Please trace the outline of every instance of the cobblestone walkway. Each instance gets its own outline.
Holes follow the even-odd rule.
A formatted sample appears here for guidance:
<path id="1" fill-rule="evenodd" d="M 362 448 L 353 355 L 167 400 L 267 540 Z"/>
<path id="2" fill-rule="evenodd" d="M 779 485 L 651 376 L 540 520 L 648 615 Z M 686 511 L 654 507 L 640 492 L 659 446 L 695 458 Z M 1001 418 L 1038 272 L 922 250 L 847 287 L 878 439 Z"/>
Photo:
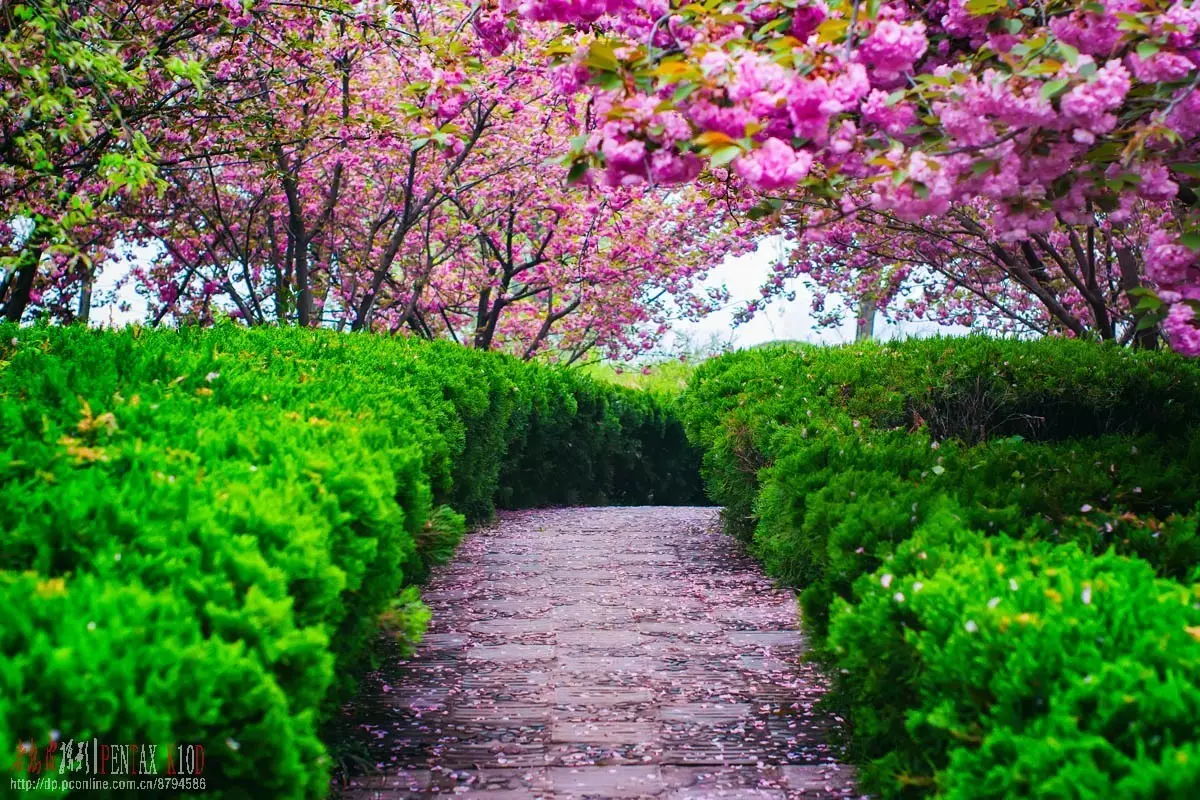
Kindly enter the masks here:
<path id="1" fill-rule="evenodd" d="M 823 688 L 820 674 L 797 658 L 804 648 L 791 595 L 777 590 L 720 530 L 714 509 L 643 507 L 546 510 L 503 514 L 497 525 L 469 534 L 453 563 L 438 572 L 423 594 L 434 615 L 430 629 L 414 660 L 388 664 L 372 679 L 354 711 L 376 772 L 353 780 L 342 796 L 356 800 L 457 796 L 496 798 L 618 798 L 788 800 L 856 795 L 850 768 L 838 765 L 825 734 L 837 722 L 813 710 Z"/>

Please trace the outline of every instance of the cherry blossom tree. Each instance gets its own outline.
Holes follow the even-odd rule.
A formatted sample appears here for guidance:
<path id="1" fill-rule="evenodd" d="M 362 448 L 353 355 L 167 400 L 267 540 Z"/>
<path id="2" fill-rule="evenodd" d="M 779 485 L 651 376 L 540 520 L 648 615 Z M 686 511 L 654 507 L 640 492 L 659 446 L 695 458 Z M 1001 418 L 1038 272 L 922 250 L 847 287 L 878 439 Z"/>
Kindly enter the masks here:
<path id="1" fill-rule="evenodd" d="M 544 351 L 575 360 L 597 348 L 628 354 L 653 346 L 673 317 L 704 313 L 712 298 L 694 292 L 697 280 L 726 253 L 752 246 L 751 237 L 729 235 L 739 222 L 723 209 L 712 210 L 696 190 L 570 186 L 555 159 L 584 109 L 576 104 L 574 88 L 541 68 L 536 38 L 519 51 L 497 52 L 480 33 L 487 25 L 472 8 L 438 1 L 357 25 L 334 13 L 307 18 L 287 28 L 287 48 L 260 41 L 243 42 L 210 78 L 209 99 L 167 136 L 159 167 L 167 187 L 160 197 L 130 210 L 126 241 L 158 253 L 156 259 L 135 266 L 132 278 L 154 307 L 150 321 L 209 321 L 221 310 L 248 323 L 319 325 L 452 337 L 475 347 L 506 349 L 527 358 Z"/>
<path id="2" fill-rule="evenodd" d="M 567 186 L 563 173 L 540 167 L 511 174 L 507 186 L 497 185 L 481 200 L 458 207 L 479 209 L 466 226 L 474 240 L 436 278 L 426 307 L 437 322 L 435 329 L 473 347 L 507 349 L 528 359 L 544 349 L 573 363 L 598 347 L 611 356 L 630 356 L 652 348 L 676 317 L 697 318 L 725 299 L 720 292 L 698 292 L 697 282 L 726 255 L 741 252 L 753 246 L 753 237 L 735 235 L 733 220 L 691 188 L 670 193 L 648 189 L 594 189 L 584 195 L 578 187 Z"/>
<path id="3" fill-rule="evenodd" d="M 793 295 L 792 281 L 799 278 L 812 290 L 817 321 L 831 325 L 841 321 L 840 308 L 826 306 L 830 293 L 855 306 L 871 306 L 891 320 L 924 320 L 1011 332 L 1087 336 L 1153 348 L 1158 336 L 1130 301 L 1142 285 L 1141 266 L 1148 232 L 1163 209 L 1158 206 L 1141 207 L 1129 215 L 1097 214 L 1082 225 L 1057 224 L 1051 231 L 1007 241 L 994 229 L 987 204 L 953 205 L 944 216 L 909 222 L 891 213 L 866 209 L 827 226 L 807 229 L 797 220 L 796 246 L 776 265 L 757 298 L 742 309 L 737 321 L 746 321 L 774 298 Z"/>
<path id="4" fill-rule="evenodd" d="M 157 304 L 155 322 L 169 315 L 202 319 L 212 312 L 214 298 L 220 294 L 246 322 L 312 325 L 330 321 L 357 329 L 367 328 L 392 267 L 423 218 L 446 199 L 441 185 L 465 162 L 496 109 L 506 85 L 473 86 L 454 35 L 468 12 L 449 4 L 413 4 L 369 15 L 309 14 L 287 27 L 285 41 L 256 40 L 237 45 L 237 57 L 214 75 L 214 97 L 187 125 L 175 131 L 162 168 L 171 186 L 161 203 L 144 207 L 138 221 L 137 240 L 161 245 L 162 258 L 136 276 Z M 503 80 L 503 68 L 488 77 Z"/>
<path id="5" fill-rule="evenodd" d="M 245 24 L 244 16 L 215 3 L 174 0 L 151 4 L 121 0 L 82 3 L 71 0 L 25 0 L 0 7 L 0 204 L 5 212 L 0 221 L 0 313 L 9 320 L 20 320 L 31 302 L 40 306 L 43 293 L 72 283 L 86 294 L 94 270 L 96 251 L 111 239 L 113 205 L 156 188 L 155 131 L 173 122 L 200 97 L 205 79 L 202 62 L 196 58 L 197 43 L 213 33 Z M 46 304 L 69 314 L 70 293 L 57 292 Z M 86 316 L 86 303 L 76 310 Z"/>
<path id="6" fill-rule="evenodd" d="M 29 308 L 48 311 L 59 317 L 87 317 L 94 271 L 116 242 L 129 237 L 131 220 L 141 213 L 163 213 L 166 206 L 156 199 L 171 186 L 164 173 L 183 162 L 200 163 L 245 151 L 246 134 L 261 131 L 264 88 L 288 71 L 286 80 L 305 81 L 298 69 L 322 43 L 313 32 L 330 28 L 372 30 L 382 39 L 394 35 L 394 12 L 383 4 L 344 0 L 324 0 L 302 4 L 206 0 L 148 3 L 126 1 L 31 0 L 5 6 L 0 18 L 5 59 L 0 59 L 0 148 L 4 155 L 0 197 L 5 213 L 0 224 L 0 300 L 6 317 L 19 320 Z M 228 129 L 218 136 L 208 121 L 223 119 Z M 76 313 L 68 310 L 77 297 Z"/>
<path id="7" fill-rule="evenodd" d="M 1183 353 L 1200 354 L 1196 309 L 1200 296 L 1200 210 L 1197 206 L 1200 60 L 1200 6 L 1188 0 L 1063 0 L 1033 4 L 1017 0 L 945 0 L 924 4 L 902 2 L 684 2 L 526 0 L 510 10 L 522 19 L 588 25 L 594 36 L 569 55 L 563 72 L 594 88 L 594 125 L 574 149 L 575 173 L 608 183 L 688 181 L 702 170 L 729 168 L 756 192 L 826 199 L 836 208 L 806 220 L 808 225 L 830 224 L 868 209 L 911 224 L 986 200 L 991 229 L 1007 243 L 1086 224 L 1090 214 L 1128 213 L 1141 202 L 1163 206 L 1142 250 L 1144 275 L 1157 287 L 1157 298 L 1139 298 L 1144 310 L 1161 316 L 1164 335 Z"/>

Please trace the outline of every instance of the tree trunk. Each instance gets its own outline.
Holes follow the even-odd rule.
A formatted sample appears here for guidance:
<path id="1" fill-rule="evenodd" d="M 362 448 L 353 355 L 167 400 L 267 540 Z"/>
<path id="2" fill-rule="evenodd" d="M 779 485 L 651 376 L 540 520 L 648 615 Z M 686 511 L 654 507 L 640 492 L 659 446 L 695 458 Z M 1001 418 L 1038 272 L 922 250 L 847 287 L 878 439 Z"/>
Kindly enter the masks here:
<path id="1" fill-rule="evenodd" d="M 20 322 L 29 302 L 44 247 L 44 243 L 36 238 L 36 230 L 22 250 L 19 266 L 3 307 L 4 318 L 13 322 Z"/>
<path id="2" fill-rule="evenodd" d="M 1129 247 L 1117 247 L 1116 253 L 1120 274 L 1120 284 L 1126 294 L 1142 286 L 1138 259 Z M 1159 341 L 1159 336 L 1156 327 L 1152 326 L 1136 331 L 1133 338 L 1133 346 L 1138 349 L 1157 349 Z M 1133 321 L 1134 326 L 1138 325 L 1144 315 L 1135 315 Z M 1130 301 L 1137 301 L 1132 296 Z"/>
<path id="3" fill-rule="evenodd" d="M 94 282 L 92 270 L 85 267 L 82 273 L 82 283 L 79 301 L 77 319 L 86 325 L 90 320 L 90 314 L 92 306 L 93 290 L 93 286 Z"/>
<path id="4" fill-rule="evenodd" d="M 860 302 L 857 315 L 855 341 L 857 342 L 873 340 L 876 311 L 876 304 L 873 298 L 863 298 Z"/>

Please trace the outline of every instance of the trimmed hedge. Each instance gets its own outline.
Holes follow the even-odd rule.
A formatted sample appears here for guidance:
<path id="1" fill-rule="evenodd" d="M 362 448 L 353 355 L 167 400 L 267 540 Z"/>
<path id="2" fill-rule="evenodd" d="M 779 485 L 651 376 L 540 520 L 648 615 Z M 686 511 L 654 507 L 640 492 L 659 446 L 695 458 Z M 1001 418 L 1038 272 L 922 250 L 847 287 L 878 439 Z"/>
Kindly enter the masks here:
<path id="1" fill-rule="evenodd" d="M 322 726 L 352 691 L 369 660 L 379 625 L 408 638 L 418 637 L 427 616 L 410 587 L 451 554 L 465 523 L 489 518 L 497 502 L 511 507 L 569 502 L 693 502 L 699 491 L 695 457 L 669 411 L 651 399 L 555 370 L 439 343 L 301 330 L 247 330 L 230 325 L 208 330 L 102 332 L 80 328 L 0 328 L 0 604 L 0 745 L 12 754 L 21 740 L 45 746 L 52 730 L 70 738 L 157 744 L 198 743 L 207 748 L 206 785 L 219 796 L 323 797 L 328 790 L 329 759 L 321 739 Z"/>
<path id="2" fill-rule="evenodd" d="M 1071 581 L 1082 582 L 1101 569 L 1119 570 L 1131 596 L 1150 596 L 1173 585 L 1154 576 L 1192 583 L 1200 578 L 1200 513 L 1200 368 L 1169 353 L 1137 353 L 1069 340 L 1020 342 L 971 337 L 822 349 L 803 346 L 763 348 L 718 358 L 699 368 L 682 400 L 685 428 L 704 453 L 702 469 L 710 495 L 725 507 L 728 525 L 782 582 L 800 589 L 804 621 L 820 654 L 842 675 L 834 699 L 850 708 L 855 727 L 852 750 L 865 764 L 868 787 L 885 795 L 938 791 L 965 796 L 975 778 L 955 778 L 958 760 L 980 755 L 980 769 L 1013 773 L 997 796 L 1054 795 L 1070 771 L 1028 772 L 1018 750 L 994 746 L 991 716 L 1006 702 L 997 689 L 999 663 L 961 664 L 954 683 L 934 684 L 936 670 L 908 639 L 921 636 L 925 653 L 953 659 L 930 616 L 915 615 L 910 589 L 884 591 L 883 600 L 906 608 L 887 615 L 865 608 L 898 575 L 896 561 L 918 543 L 931 568 L 965 598 L 983 590 L 971 571 L 987 549 L 997 570 L 1037 570 L 1038 561 L 1055 561 Z M 1149 781 L 1148 764 L 1129 755 L 1200 742 L 1200 725 L 1171 744 L 1166 731 L 1153 725 L 1127 742 L 1102 744 L 1084 723 L 1054 735 L 1062 747 L 1085 749 L 1123 781 Z M 1193 607 L 1200 598 L 1183 589 L 1190 601 L 1166 616 L 1174 632 L 1163 665 L 1191 677 L 1200 657 Z M 967 709 L 935 748 L 914 721 L 944 711 L 956 692 Z M 1040 683 L 1018 713 L 1020 726 L 1038 726 L 1055 704 Z M 1013 658 L 1050 662 L 1046 640 L 1012 637 Z M 1115 652 L 1106 645 L 1082 655 L 1077 668 L 1100 669 Z M 1065 609 L 1047 608 L 1047 629 L 1074 630 L 1077 624 Z M 1096 596 L 1108 625 L 1125 619 L 1110 593 Z M 965 599 L 929 611 L 964 623 Z M 875 680 L 860 674 L 870 664 L 887 674 Z M 1107 749 L 1131 744 L 1124 762 Z M 930 525 L 955 532 L 930 539 Z M 1144 704 L 1167 702 L 1155 689 Z M 1159 663 L 1136 656 L 1143 672 Z M 1126 635 L 1114 629 L 1107 634 L 1116 643 Z"/>
<path id="3" fill-rule="evenodd" d="M 962 798 L 1109 797 L 1150 799 L 1196 797 L 1200 782 L 1200 589 L 1156 578 L 1147 563 L 1108 552 L 1095 557 L 1076 546 L 989 536 L 963 528 L 962 510 L 947 502 L 897 552 L 885 567 L 856 581 L 853 603 L 838 598 L 829 642 L 841 670 L 841 692 L 852 701 L 856 748 L 872 761 L 871 772 L 887 791 L 935 788 L 946 796 Z"/>

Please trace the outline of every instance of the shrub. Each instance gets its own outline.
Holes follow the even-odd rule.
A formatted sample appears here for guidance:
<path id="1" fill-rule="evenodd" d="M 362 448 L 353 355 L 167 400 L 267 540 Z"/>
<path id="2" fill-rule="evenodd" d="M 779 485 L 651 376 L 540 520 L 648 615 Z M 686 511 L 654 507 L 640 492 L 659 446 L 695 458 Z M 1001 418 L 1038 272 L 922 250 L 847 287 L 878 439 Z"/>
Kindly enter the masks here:
<path id="1" fill-rule="evenodd" d="M 865 763 L 869 788 L 886 795 L 931 788 L 950 797 L 1115 796 L 1125 798 L 1190 798 L 1200 787 L 1200 589 L 1156 578 L 1147 563 L 1108 552 L 1095 557 L 1073 545 L 987 536 L 964 528 L 961 509 L 947 502 L 875 573 L 858 578 L 851 601 L 837 600 L 829 642 L 842 670 L 841 689 L 856 722 L 854 744 Z"/>
<path id="2" fill-rule="evenodd" d="M 703 451 L 702 470 L 710 496 L 724 506 L 729 527 L 766 561 L 770 572 L 791 585 L 807 588 L 806 612 L 819 633 L 835 583 L 843 596 L 858 573 L 871 570 L 923 519 L 930 497 L 957 496 L 975 528 L 1061 540 L 1078 539 L 1102 551 L 1110 545 L 1149 559 L 1167 576 L 1185 577 L 1200 553 L 1194 525 L 1177 522 L 1200 504 L 1200 411 L 1189 397 L 1200 392 L 1200 369 L 1172 354 L 1131 352 L 1070 341 L 1014 342 L 976 337 L 950 341 L 936 339 L 840 348 L 778 347 L 739 352 L 702 365 L 681 403 L 688 436 Z M 935 437 L 925 415 L 940 419 L 943 432 L 963 436 Z M 981 394 L 959 392 L 963 384 L 988 386 Z M 1011 431 L 1011 420 L 1020 420 L 1028 436 Z M 960 409 L 949 404 L 952 397 L 967 398 Z M 976 442 L 980 430 L 995 434 Z"/>
<path id="3" fill-rule="evenodd" d="M 369 662 L 380 625 L 410 643 L 428 616 L 407 587 L 424 579 L 431 565 L 449 557 L 467 521 L 491 517 L 497 497 L 519 504 L 685 499 L 696 478 L 674 473 L 695 463 L 685 439 L 659 402 L 554 370 L 449 345 L 301 330 L 247 330 L 231 326 L 208 330 L 102 332 L 80 328 L 0 329 L 0 505 L 6 518 L 0 544 L 0 639 L 6 666 L 0 672 L 0 744 L 14 754 L 18 740 L 45 744 L 52 729 L 71 737 L 126 742 L 203 744 L 208 749 L 207 784 L 228 796 L 316 797 L 327 793 L 329 761 L 320 737 L 322 725 L 342 703 Z M 637 454 L 674 443 L 675 452 L 656 452 L 636 481 L 620 474 Z"/>
<path id="4" fill-rule="evenodd" d="M 818 656 L 828 660 L 838 676 L 832 701 L 850 708 L 854 744 L 873 789 L 887 795 L 934 791 L 959 796 L 1085 796 L 1108 781 L 1135 796 L 1194 796 L 1200 787 L 1193 764 L 1200 732 L 1194 725 L 1197 659 L 1196 590 L 1154 576 L 1194 583 L 1200 576 L 1200 485 L 1194 480 L 1200 469 L 1200 367 L 1168 353 L 1134 353 L 1078 341 L 1015 342 L 974 337 L 833 348 L 774 347 L 724 356 L 700 367 L 681 403 L 687 434 L 703 451 L 702 469 L 710 496 L 724 505 L 728 525 L 779 580 L 800 590 L 803 617 Z M 988 586 L 1013 576 L 1051 596 L 1088 581 L 1098 599 L 1085 625 L 1070 602 L 1020 606 L 1015 614 L 1039 614 L 1036 629 L 986 641 L 955 629 L 999 593 Z M 1073 687 L 1115 664 L 1100 693 L 1105 709 L 1093 710 Z M 1122 733 L 1117 709 L 1126 701 L 1145 713 L 1146 725 Z M 1026 662 L 1041 669 L 1030 687 L 1007 686 L 1009 673 L 1026 677 Z M 922 588 L 890 588 L 902 575 Z M 1099 716 L 1071 723 L 1072 714 L 1085 711 Z"/>

